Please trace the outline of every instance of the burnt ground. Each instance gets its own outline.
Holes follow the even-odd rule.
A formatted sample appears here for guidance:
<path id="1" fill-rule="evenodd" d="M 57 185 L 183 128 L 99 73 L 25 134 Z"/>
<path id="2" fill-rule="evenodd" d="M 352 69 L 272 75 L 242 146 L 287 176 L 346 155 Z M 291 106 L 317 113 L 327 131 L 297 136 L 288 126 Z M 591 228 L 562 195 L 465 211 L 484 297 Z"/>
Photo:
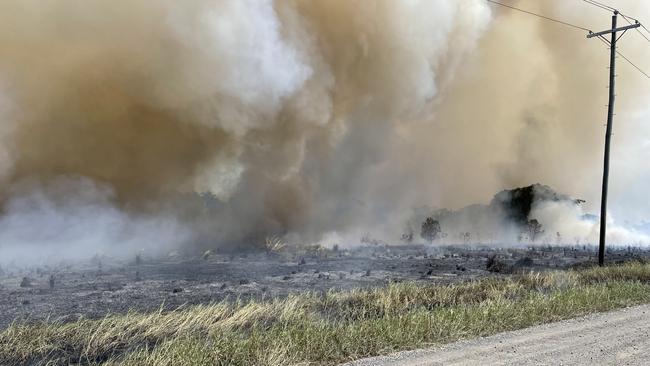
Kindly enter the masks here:
<path id="1" fill-rule="evenodd" d="M 429 247 L 413 246 L 372 246 L 340 251 L 322 250 L 318 253 L 292 253 L 270 254 L 262 253 L 214 254 L 203 260 L 201 256 L 185 257 L 174 256 L 161 259 L 143 258 L 126 260 L 95 258 L 84 263 L 64 264 L 56 266 L 32 268 L 5 267 L 0 272 L 0 330 L 15 322 L 28 322 L 42 320 L 72 321 L 80 317 L 97 318 L 112 314 L 134 311 L 172 310 L 184 305 L 206 304 L 225 300 L 272 298 L 310 291 L 320 292 L 335 289 L 367 288 L 386 285 L 391 282 L 412 281 L 423 283 L 451 283 L 489 276 L 506 276 L 517 271 L 565 268 L 593 263 L 595 247 L 549 247 L 498 249 L 483 247 Z M 650 252 L 644 249 L 622 248 L 608 252 L 608 261 L 616 261 L 650 258 Z M 495 257 L 498 265 L 486 268 L 491 256 Z"/>

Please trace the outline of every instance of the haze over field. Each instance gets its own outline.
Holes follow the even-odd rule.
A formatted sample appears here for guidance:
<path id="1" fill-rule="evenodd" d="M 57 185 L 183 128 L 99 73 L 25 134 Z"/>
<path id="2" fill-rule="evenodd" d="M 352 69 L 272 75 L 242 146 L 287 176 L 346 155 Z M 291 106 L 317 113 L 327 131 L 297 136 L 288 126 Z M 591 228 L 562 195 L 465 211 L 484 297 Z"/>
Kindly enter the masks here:
<path id="1" fill-rule="evenodd" d="M 540 182 L 588 203 L 584 208 L 539 205 L 536 215 L 549 232 L 561 231 L 567 238 L 594 239 L 598 229 L 580 216 L 598 210 L 604 131 L 608 52 L 604 45 L 581 32 L 488 5 L 484 0 L 424 0 L 420 1 L 308 0 L 132 1 L 10 0 L 0 3 L 0 203 L 0 250 L 3 260 L 41 256 L 87 256 L 99 252 L 131 254 L 141 249 L 165 252 L 186 244 L 206 246 L 255 242 L 273 234 L 301 242 L 357 240 L 366 231 L 387 240 L 397 240 L 414 209 L 423 205 L 455 209 L 490 200 L 498 190 Z M 610 200 L 612 216 L 619 224 L 609 233 L 618 244 L 636 244 L 649 238 L 629 227 L 650 217 L 646 190 L 650 168 L 645 162 L 650 147 L 647 101 L 650 85 L 632 66 L 620 63 Z M 580 1 L 551 0 L 542 2 L 512 1 L 507 2 L 596 30 L 608 28 L 611 16 Z M 649 48 L 638 34 L 631 33 L 621 43 L 621 52 L 648 70 Z M 650 12 L 644 0 L 615 2 L 625 12 L 650 22 Z M 216 196 L 208 205 L 191 192 L 208 192 Z"/>

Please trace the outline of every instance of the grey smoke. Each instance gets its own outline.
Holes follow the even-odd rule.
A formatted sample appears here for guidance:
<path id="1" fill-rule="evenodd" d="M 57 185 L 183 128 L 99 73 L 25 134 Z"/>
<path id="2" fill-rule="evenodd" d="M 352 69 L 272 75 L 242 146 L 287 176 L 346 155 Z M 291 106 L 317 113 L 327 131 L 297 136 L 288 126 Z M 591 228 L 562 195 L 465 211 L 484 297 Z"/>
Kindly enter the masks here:
<path id="1" fill-rule="evenodd" d="M 80 247 L 73 252 L 121 251 L 127 247 L 188 245 L 247 244 L 273 234 L 299 241 L 314 242 L 337 237 L 347 241 L 369 231 L 388 238 L 398 236 L 413 207 L 425 204 L 454 208 L 488 200 L 500 189 L 537 182 L 547 183 L 561 191 L 596 203 L 603 114 L 598 98 L 604 98 L 606 51 L 600 45 L 551 24 L 488 6 L 484 0 L 388 1 L 223 0 L 159 1 L 134 0 L 126 4 L 105 0 L 81 3 L 72 0 L 8 1 L 0 3 L 0 153 L 0 197 L 6 230 L 1 249 Z M 573 22 L 606 26 L 606 13 L 560 0 L 536 3 L 514 2 Z M 642 106 L 644 86 L 627 72 L 621 79 L 619 118 L 630 116 Z M 627 132 L 634 124 L 620 123 L 616 146 L 640 146 L 638 135 Z M 619 172 L 612 194 L 622 196 L 622 185 L 633 187 L 637 178 L 650 173 Z M 218 202 L 207 210 L 204 203 L 187 198 L 193 192 L 211 192 Z M 650 15 L 640 0 L 620 3 L 640 18 Z M 629 57 L 648 56 L 630 36 Z M 48 191 L 63 182 L 69 185 L 65 196 Z M 633 166 L 640 166 L 619 149 L 614 154 Z M 29 221 L 40 222 L 32 233 L 24 229 Z M 79 185 L 96 187 L 85 191 Z"/>

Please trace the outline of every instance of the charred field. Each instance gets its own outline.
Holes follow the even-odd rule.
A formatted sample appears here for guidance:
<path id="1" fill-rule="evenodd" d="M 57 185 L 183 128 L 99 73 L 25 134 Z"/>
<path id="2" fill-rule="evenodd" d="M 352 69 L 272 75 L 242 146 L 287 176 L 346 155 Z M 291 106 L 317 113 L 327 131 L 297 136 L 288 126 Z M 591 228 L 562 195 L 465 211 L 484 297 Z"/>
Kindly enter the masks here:
<path id="1" fill-rule="evenodd" d="M 164 258 L 152 258 L 142 255 L 127 260 L 96 256 L 90 260 L 37 267 L 4 266 L 0 275 L 0 328 L 4 329 L 13 323 L 32 323 L 42 321 L 67 323 L 82 318 L 96 319 L 131 312 L 171 311 L 188 306 L 228 301 L 273 300 L 293 294 L 376 288 L 399 282 L 426 284 L 453 284 L 491 277 L 508 277 L 520 273 L 588 267 L 594 264 L 596 248 L 589 246 L 542 246 L 498 248 L 487 246 L 368 245 L 351 249 L 325 249 L 321 247 L 287 249 L 277 252 L 258 252 L 206 253 L 202 255 L 181 255 L 174 253 Z M 621 263 L 634 260 L 643 262 L 650 257 L 649 249 L 633 247 L 620 247 L 608 249 L 608 261 Z"/>

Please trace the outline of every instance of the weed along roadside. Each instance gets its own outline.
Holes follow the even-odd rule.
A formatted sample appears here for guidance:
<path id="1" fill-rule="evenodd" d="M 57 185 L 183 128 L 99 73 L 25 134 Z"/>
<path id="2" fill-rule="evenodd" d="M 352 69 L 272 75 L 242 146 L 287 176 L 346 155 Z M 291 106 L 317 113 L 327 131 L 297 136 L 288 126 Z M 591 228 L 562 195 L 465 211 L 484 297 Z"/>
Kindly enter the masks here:
<path id="1" fill-rule="evenodd" d="M 68 323 L 44 322 L 33 324 L 14 324 L 0 333 L 0 365 L 48 364 L 53 365 L 81 364 L 98 365 L 285 365 L 301 363 L 332 365 L 351 360 L 398 351 L 446 343 L 461 339 L 483 336 L 597 312 L 650 302 L 650 265 L 635 262 L 600 268 L 547 272 L 532 272 L 504 277 L 486 278 L 448 285 L 398 283 L 374 289 L 291 295 L 283 299 L 244 301 L 189 307 L 169 312 L 136 313 L 108 316 L 99 320 L 83 319 Z"/>

